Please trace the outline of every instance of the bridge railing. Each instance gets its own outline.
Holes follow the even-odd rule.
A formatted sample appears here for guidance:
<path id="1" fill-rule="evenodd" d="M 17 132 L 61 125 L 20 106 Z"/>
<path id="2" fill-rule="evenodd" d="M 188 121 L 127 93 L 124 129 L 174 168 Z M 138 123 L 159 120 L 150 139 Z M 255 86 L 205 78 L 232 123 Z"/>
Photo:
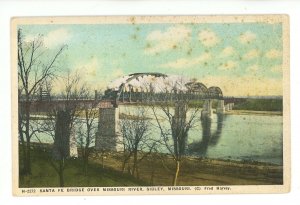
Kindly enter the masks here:
<path id="1" fill-rule="evenodd" d="M 214 99 L 223 99 L 223 96 L 220 94 L 208 93 L 192 93 L 188 92 L 168 93 L 164 93 L 142 92 L 132 92 L 128 91 L 122 92 L 121 91 L 120 96 L 117 96 L 118 92 L 116 91 L 112 91 L 110 92 L 106 92 L 104 96 L 103 95 L 103 99 L 110 100 L 115 101 L 113 100 L 118 100 L 118 102 L 154 102 L 152 101 L 159 102 L 164 102 L 168 101 L 170 102 L 175 101 L 179 99 L 197 100 Z"/>

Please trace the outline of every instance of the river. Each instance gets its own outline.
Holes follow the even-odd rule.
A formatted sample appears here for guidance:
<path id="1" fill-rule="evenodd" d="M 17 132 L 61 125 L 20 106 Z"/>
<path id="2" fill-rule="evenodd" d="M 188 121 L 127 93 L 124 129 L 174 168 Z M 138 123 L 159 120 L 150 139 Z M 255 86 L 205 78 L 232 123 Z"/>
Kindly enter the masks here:
<path id="1" fill-rule="evenodd" d="M 221 115 L 213 114 L 212 119 L 210 120 L 200 120 L 200 112 L 199 114 L 199 120 L 196 120 L 193 128 L 189 131 L 187 143 L 186 154 L 194 156 L 198 156 L 217 159 L 246 160 L 271 163 L 275 164 L 282 165 L 283 161 L 283 117 L 276 115 L 258 115 L 252 114 L 244 115 Z M 150 119 L 152 125 L 151 136 L 154 139 L 160 139 L 160 132 L 158 128 L 151 109 L 147 107 L 146 112 Z M 140 109 L 133 106 L 120 106 L 120 113 L 125 113 L 131 115 L 137 115 Z M 39 137 L 42 142 L 49 143 L 53 142 L 52 138 L 40 132 Z M 161 124 L 167 128 L 168 124 L 167 120 L 163 120 L 163 117 L 160 117 Z M 163 112 L 161 110 L 157 109 L 158 116 L 163 116 Z M 167 150 L 162 147 L 162 152 L 167 152 Z M 31 141 L 37 141 L 34 137 Z M 187 116 L 189 119 L 190 111 Z"/>

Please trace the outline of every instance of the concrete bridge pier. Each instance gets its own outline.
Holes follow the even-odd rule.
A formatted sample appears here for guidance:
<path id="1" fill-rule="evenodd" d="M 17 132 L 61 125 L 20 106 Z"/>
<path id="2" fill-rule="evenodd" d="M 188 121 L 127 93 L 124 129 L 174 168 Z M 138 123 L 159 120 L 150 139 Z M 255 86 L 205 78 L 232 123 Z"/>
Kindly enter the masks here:
<path id="1" fill-rule="evenodd" d="M 208 99 L 209 100 L 205 100 L 201 114 L 201 119 L 208 117 L 208 118 L 212 118 L 213 111 L 212 108 L 212 100 Z"/>
<path id="2" fill-rule="evenodd" d="M 120 131 L 119 118 L 119 109 L 120 108 L 111 106 L 105 107 L 101 107 L 101 105 L 100 104 L 99 113 L 98 131 L 97 133 L 95 143 L 95 149 L 98 150 L 120 151 L 124 150 L 123 149 L 122 142 L 123 141 L 122 136 Z"/>
<path id="3" fill-rule="evenodd" d="M 70 136 L 70 146 L 69 144 L 70 148 L 69 149 L 70 157 L 77 158 L 78 156 L 77 144 L 76 135 L 76 131 L 74 127 L 71 129 Z"/>
<path id="4" fill-rule="evenodd" d="M 225 113 L 225 109 L 224 100 L 218 100 L 217 111 L 216 109 L 217 114 L 224 114 Z"/>
<path id="5" fill-rule="evenodd" d="M 234 103 L 229 103 L 229 109 L 232 110 L 234 106 Z"/>
<path id="6" fill-rule="evenodd" d="M 225 107 L 225 111 L 229 111 L 229 104 L 226 104 Z"/>
<path id="7" fill-rule="evenodd" d="M 188 106 L 186 103 L 182 103 L 178 102 L 180 103 L 175 103 L 175 111 L 174 115 L 172 119 L 172 123 L 173 125 L 172 132 L 175 132 L 177 136 L 180 132 L 181 134 L 181 138 L 187 140 L 187 136 L 182 136 L 187 133 L 181 131 L 186 127 L 187 119 L 186 121 L 186 116 L 188 108 Z M 186 150 L 187 146 L 187 141 L 184 141 L 179 148 L 175 148 L 175 149 L 179 149 L 178 152 L 183 153 L 184 153 L 184 150 Z M 184 149 L 181 149 L 183 148 L 184 146 Z M 175 130 L 173 130 L 174 129 L 175 127 Z"/>
<path id="8" fill-rule="evenodd" d="M 233 109 L 234 103 L 229 103 L 225 105 L 225 111 L 229 111 Z"/>
<path id="9" fill-rule="evenodd" d="M 65 159 L 71 157 L 78 157 L 77 146 L 76 135 L 76 131 L 74 126 L 71 127 L 71 116 L 69 112 L 70 111 L 60 110 L 57 114 L 55 125 L 54 141 L 53 146 L 52 155 L 55 160 L 60 160 Z"/>
<path id="10" fill-rule="evenodd" d="M 186 121 L 187 108 L 187 104 L 183 103 L 176 103 L 175 106 L 175 111 L 173 121 L 174 124 L 175 122 L 176 127 L 180 128 L 185 127 Z"/>

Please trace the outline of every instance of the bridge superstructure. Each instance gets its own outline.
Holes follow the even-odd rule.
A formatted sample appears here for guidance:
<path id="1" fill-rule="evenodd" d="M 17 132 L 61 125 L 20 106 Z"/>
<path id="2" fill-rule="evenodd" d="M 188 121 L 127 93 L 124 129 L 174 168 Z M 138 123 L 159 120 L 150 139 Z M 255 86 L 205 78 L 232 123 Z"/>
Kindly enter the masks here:
<path id="1" fill-rule="evenodd" d="M 175 103 L 186 98 L 191 102 L 199 101 L 203 101 L 201 117 L 211 118 L 213 111 L 212 107 L 213 101 L 217 101 L 216 113 L 222 114 L 227 110 L 232 109 L 235 99 L 224 97 L 221 89 L 217 86 L 207 87 L 203 83 L 193 80 L 180 78 L 159 73 L 133 73 L 117 81 L 114 86 L 109 87 L 101 98 L 99 98 L 98 94 L 95 90 L 95 99 L 83 99 L 79 98 L 75 100 L 69 100 L 53 98 L 47 95 L 47 98 L 41 98 L 30 103 L 32 107 L 31 111 L 36 112 L 44 112 L 50 109 L 64 109 L 68 105 L 76 106 L 80 109 L 81 105 L 95 107 L 96 103 L 99 110 L 98 130 L 95 142 L 95 148 L 99 150 L 110 150 L 121 151 L 123 148 L 120 142 L 122 139 L 119 126 L 119 105 L 126 104 L 145 103 L 146 105 L 149 103 L 173 103 L 175 110 L 175 117 L 180 118 L 184 118 L 184 116 L 180 116 L 181 103 Z M 26 104 L 20 99 L 19 103 L 21 111 Z"/>
<path id="2" fill-rule="evenodd" d="M 119 105 L 139 103 L 146 105 L 150 103 L 173 103 L 175 111 L 175 117 L 181 120 L 186 118 L 180 114 L 180 110 L 184 109 L 182 103 L 177 103 L 183 100 L 188 100 L 189 102 L 198 101 L 204 101 L 201 114 L 201 118 L 211 118 L 213 113 L 212 105 L 213 101 L 217 101 L 216 113 L 222 114 L 227 110 L 232 109 L 233 103 L 229 103 L 225 105 L 223 93 L 221 89 L 217 86 L 207 87 L 203 83 L 186 79 L 178 78 L 159 73 L 134 73 L 120 79 L 114 86 L 107 89 L 104 94 L 102 100 L 99 104 L 99 119 L 98 123 L 99 131 L 95 143 L 95 148 L 99 150 L 106 149 L 120 151 L 124 148 L 117 142 L 122 141 L 119 125 Z"/>
<path id="3" fill-rule="evenodd" d="M 114 107 L 118 107 L 119 104 L 139 102 L 147 102 L 152 101 L 156 102 L 165 101 L 172 101 L 173 96 L 179 95 L 190 100 L 206 100 L 208 99 L 223 100 L 223 94 L 222 90 L 218 87 L 215 86 L 207 88 L 203 83 L 193 81 L 171 78 L 167 75 L 159 73 L 133 73 L 128 76 L 122 81 L 120 81 L 119 85 L 113 88 L 109 88 L 104 92 L 103 100 L 112 101 Z M 159 80 L 154 81 L 153 78 L 159 78 Z M 147 82 L 147 80 L 152 80 L 152 82 Z M 149 77 L 145 80 L 143 79 Z"/>

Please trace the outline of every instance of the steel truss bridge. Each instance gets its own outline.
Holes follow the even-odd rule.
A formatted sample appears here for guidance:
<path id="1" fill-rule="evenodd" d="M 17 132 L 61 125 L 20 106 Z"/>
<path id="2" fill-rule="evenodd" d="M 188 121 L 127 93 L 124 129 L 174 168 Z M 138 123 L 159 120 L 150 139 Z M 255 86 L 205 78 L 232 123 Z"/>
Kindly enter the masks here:
<path id="1" fill-rule="evenodd" d="M 67 100 L 62 98 L 53 97 L 41 90 L 40 95 L 36 97 L 31 101 L 32 111 L 46 111 L 54 107 L 64 107 L 66 103 L 77 104 L 82 104 L 94 106 L 96 102 L 100 104 L 103 102 L 110 103 L 115 107 L 117 107 L 121 104 L 133 104 L 139 102 L 158 102 L 175 101 L 179 99 L 185 99 L 197 101 L 208 100 L 224 100 L 225 104 L 244 100 L 232 97 L 224 97 L 221 89 L 216 86 L 208 87 L 203 84 L 204 83 L 192 81 L 184 83 L 180 88 L 173 87 L 170 89 L 161 89 L 160 92 L 154 92 L 153 83 L 147 83 L 147 85 L 137 87 L 131 83 L 147 76 L 151 76 L 153 78 L 162 78 L 162 80 L 167 79 L 169 76 L 165 74 L 157 73 L 134 73 L 129 75 L 125 82 L 121 83 L 117 89 L 108 89 L 105 91 L 103 96 L 99 97 L 98 92 L 95 90 L 95 97 L 87 99 L 81 98 Z M 19 98 L 19 106 L 25 106 L 25 102 L 23 98 Z"/>
<path id="2" fill-rule="evenodd" d="M 151 76 L 155 78 L 162 78 L 163 80 L 168 78 L 168 76 L 164 74 L 158 73 L 134 73 L 129 75 L 125 82 L 121 83 L 118 89 L 107 89 L 103 97 L 103 100 L 112 101 L 116 107 L 117 106 L 124 103 L 143 102 L 159 102 L 174 101 L 179 99 L 198 100 L 215 99 L 220 100 L 224 99 L 222 90 L 218 86 L 208 87 L 200 82 L 188 82 L 181 85 L 181 89 L 176 87 L 176 84 L 169 89 L 165 88 L 161 88 L 160 92 L 154 91 L 154 83 L 150 83 L 146 85 L 140 86 L 135 86 L 130 82 L 137 81 L 146 76 Z"/>

